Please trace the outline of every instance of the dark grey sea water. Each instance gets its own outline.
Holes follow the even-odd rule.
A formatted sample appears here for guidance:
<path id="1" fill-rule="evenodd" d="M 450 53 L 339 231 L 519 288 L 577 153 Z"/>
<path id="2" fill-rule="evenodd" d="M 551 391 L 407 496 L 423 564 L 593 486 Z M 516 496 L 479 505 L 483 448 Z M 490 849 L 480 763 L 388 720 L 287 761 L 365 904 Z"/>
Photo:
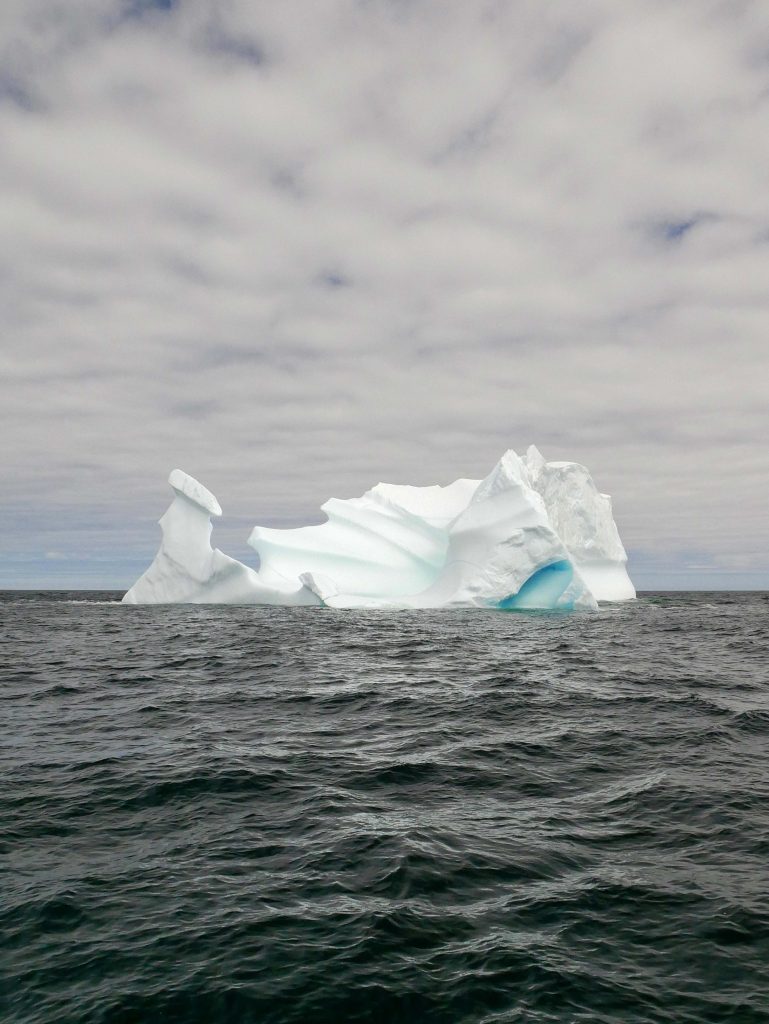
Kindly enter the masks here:
<path id="1" fill-rule="evenodd" d="M 220 1024 L 595 1022 L 627 1023 L 769 1022 L 769 594 L 656 594 L 593 614 L 396 613 L 210 606 L 122 607 L 114 594 L 5 594 L 0 601 L 0 1018 L 4 1024 Z"/>

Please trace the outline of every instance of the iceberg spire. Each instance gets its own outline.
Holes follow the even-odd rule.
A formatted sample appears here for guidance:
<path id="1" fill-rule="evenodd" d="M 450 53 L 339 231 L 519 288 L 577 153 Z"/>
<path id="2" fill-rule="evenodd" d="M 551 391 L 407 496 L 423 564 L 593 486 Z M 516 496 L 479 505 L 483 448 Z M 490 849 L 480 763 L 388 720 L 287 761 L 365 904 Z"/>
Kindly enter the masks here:
<path id="1" fill-rule="evenodd" d="M 160 548 L 152 564 L 123 597 L 123 602 L 130 604 L 191 603 L 320 604 L 318 597 L 297 581 L 281 586 L 266 586 L 256 571 L 211 546 L 210 540 L 212 529 L 211 516 L 221 516 L 222 510 L 215 496 L 193 477 L 179 469 L 171 471 L 168 481 L 174 493 L 174 500 L 160 520 L 162 535 Z"/>

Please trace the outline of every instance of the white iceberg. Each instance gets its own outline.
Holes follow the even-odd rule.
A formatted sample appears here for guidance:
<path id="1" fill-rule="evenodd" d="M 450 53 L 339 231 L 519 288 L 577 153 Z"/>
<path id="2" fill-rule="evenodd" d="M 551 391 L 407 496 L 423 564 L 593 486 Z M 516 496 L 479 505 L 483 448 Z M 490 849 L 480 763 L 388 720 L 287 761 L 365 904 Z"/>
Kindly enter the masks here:
<path id="1" fill-rule="evenodd" d="M 379 483 L 358 499 L 331 499 L 322 506 L 328 521 L 320 525 L 286 530 L 255 527 L 248 541 L 260 558 L 257 571 L 211 547 L 211 516 L 222 515 L 217 499 L 192 477 L 177 469 L 168 478 L 176 496 L 160 522 L 163 534 L 160 550 L 151 566 L 124 596 L 125 603 L 144 604 L 179 602 L 415 608 L 476 607 L 503 609 L 594 609 L 599 601 L 617 601 L 636 597 L 626 569 L 626 556 L 612 514 L 610 498 L 597 490 L 586 468 L 576 463 L 547 462 L 532 445 L 523 459 L 508 450 L 485 480 L 460 479 L 447 486 L 416 487 Z"/>

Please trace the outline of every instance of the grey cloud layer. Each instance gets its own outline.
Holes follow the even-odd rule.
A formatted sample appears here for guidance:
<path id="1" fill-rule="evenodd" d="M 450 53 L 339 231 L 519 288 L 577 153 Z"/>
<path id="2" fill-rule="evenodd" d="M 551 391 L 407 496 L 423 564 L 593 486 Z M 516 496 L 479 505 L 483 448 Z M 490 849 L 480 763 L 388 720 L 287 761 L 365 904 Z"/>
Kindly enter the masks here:
<path id="1" fill-rule="evenodd" d="M 285 2 L 279 4 L 71 0 L 13 1 L 1 13 L 0 139 L 3 329 L 0 352 L 6 509 L 2 544 L 13 581 L 47 551 L 65 568 L 92 550 L 104 561 L 146 557 L 157 541 L 150 520 L 163 510 L 165 475 L 176 464 L 203 479 L 233 516 L 218 535 L 224 548 L 245 536 L 247 521 L 310 518 L 329 494 L 354 495 L 378 479 L 431 483 L 485 472 L 505 447 L 539 443 L 548 457 L 583 460 L 614 498 L 621 529 L 640 569 L 742 573 L 769 585 L 767 494 L 769 270 L 769 10 L 764 2 L 605 2 Z"/>

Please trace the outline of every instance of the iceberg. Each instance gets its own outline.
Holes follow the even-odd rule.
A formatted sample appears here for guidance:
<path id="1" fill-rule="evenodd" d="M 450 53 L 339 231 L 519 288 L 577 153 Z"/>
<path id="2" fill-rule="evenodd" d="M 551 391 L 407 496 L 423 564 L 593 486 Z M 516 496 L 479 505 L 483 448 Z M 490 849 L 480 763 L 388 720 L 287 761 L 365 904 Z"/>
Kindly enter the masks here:
<path id="1" fill-rule="evenodd" d="M 474 607 L 508 610 L 595 609 L 598 601 L 619 601 L 635 598 L 609 496 L 598 491 L 587 469 L 578 463 L 547 462 L 533 445 L 522 458 L 509 449 L 484 480 L 459 479 L 446 486 L 416 486 L 379 483 L 357 499 L 330 499 L 321 507 L 328 520 L 320 525 L 289 529 L 254 527 L 248 541 L 260 560 L 258 571 L 211 547 L 212 518 L 222 514 L 217 498 L 193 477 L 176 468 L 168 479 L 175 497 L 160 521 L 162 541 L 153 563 L 122 598 L 128 604 L 185 603 L 218 603 L 325 606 L 335 608 L 403 608 Z"/>

